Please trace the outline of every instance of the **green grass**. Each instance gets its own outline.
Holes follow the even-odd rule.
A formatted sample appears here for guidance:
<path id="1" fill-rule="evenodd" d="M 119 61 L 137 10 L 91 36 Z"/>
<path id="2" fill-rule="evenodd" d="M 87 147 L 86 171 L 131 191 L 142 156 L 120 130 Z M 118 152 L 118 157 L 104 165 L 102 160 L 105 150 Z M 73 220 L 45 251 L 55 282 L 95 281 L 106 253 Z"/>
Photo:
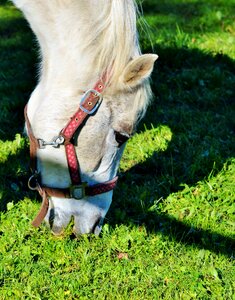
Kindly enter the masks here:
<path id="1" fill-rule="evenodd" d="M 40 199 L 27 189 L 28 167 L 28 143 L 23 134 L 23 108 L 36 82 L 37 66 L 37 49 L 34 38 L 20 13 L 6 1 L 1 2 L 0 11 L 0 205 L 0 299 L 187 299 L 235 299 L 234 233 L 235 227 L 235 146 L 234 130 L 235 110 L 234 104 L 235 66 L 235 26 L 233 13 L 235 6 L 234 0 L 188 1 L 179 0 L 165 1 L 146 0 L 142 1 L 145 15 L 150 27 L 148 35 L 141 29 L 141 42 L 144 52 L 152 52 L 152 48 L 160 55 L 152 79 L 152 86 L 155 98 L 137 132 L 128 143 L 120 167 L 120 178 L 107 219 L 100 237 L 90 236 L 73 237 L 72 224 L 60 238 L 54 237 L 44 225 L 35 230 L 29 225 L 40 205 Z"/>

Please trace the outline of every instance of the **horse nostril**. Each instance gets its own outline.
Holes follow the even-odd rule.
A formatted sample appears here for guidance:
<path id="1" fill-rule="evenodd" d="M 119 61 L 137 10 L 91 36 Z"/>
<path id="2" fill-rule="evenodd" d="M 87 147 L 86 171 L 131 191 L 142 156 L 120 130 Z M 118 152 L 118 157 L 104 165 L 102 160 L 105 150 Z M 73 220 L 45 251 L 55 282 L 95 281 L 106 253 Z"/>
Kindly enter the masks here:
<path id="1" fill-rule="evenodd" d="M 98 218 L 95 223 L 91 232 L 95 234 L 95 235 L 99 235 L 101 231 L 103 222 L 103 218 L 99 217 Z"/>
<path id="2" fill-rule="evenodd" d="M 52 229 L 54 220 L 55 218 L 55 209 L 53 208 L 51 208 L 49 214 L 49 224 L 51 229 Z"/>

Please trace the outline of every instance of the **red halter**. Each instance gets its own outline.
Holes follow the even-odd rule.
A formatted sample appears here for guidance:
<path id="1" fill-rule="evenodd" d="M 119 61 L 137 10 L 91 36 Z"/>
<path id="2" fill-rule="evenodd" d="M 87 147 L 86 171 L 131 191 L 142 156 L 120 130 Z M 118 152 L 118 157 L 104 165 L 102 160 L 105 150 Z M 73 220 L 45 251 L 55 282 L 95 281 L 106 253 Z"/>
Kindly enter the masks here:
<path id="1" fill-rule="evenodd" d="M 88 185 L 81 180 L 80 169 L 74 145 L 72 140 L 77 130 L 83 123 L 86 118 L 97 110 L 102 100 L 102 93 L 105 87 L 103 80 L 101 78 L 95 85 L 93 89 L 87 91 L 83 96 L 77 111 L 71 118 L 70 120 L 57 137 L 53 138 L 51 142 L 47 142 L 41 139 L 38 139 L 34 136 L 30 122 L 27 115 L 27 104 L 24 111 L 27 130 L 30 142 L 30 166 L 33 173 L 29 180 L 28 185 L 30 189 L 37 190 L 42 197 L 43 201 L 40 210 L 38 214 L 32 223 L 33 227 L 38 227 L 41 223 L 46 215 L 49 205 L 49 201 L 48 197 L 69 198 L 82 199 L 86 196 L 93 196 L 99 194 L 105 193 L 114 189 L 117 183 L 118 176 L 112 179 L 112 180 L 94 185 Z M 37 169 L 37 149 L 42 149 L 49 145 L 57 149 L 60 145 L 64 145 L 71 182 L 71 186 L 67 188 L 53 188 L 40 184 L 40 175 Z"/>

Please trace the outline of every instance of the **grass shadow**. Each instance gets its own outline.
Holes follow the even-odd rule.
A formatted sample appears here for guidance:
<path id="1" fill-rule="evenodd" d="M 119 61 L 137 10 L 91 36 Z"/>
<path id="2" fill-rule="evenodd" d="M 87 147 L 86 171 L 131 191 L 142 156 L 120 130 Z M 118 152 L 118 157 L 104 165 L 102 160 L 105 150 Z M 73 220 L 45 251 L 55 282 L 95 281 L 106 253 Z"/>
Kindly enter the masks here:
<path id="1" fill-rule="evenodd" d="M 28 150 L 27 143 L 20 137 L 19 133 L 23 133 L 24 121 L 23 109 L 36 82 L 35 70 L 36 60 L 36 53 L 34 41 L 32 37 L 32 33 L 27 23 L 19 12 L 11 5 L 9 1 L 3 1 L 0 6 L 3 10 L 0 21 L 0 93 L 1 97 L 0 106 L 0 118 L 1 122 L 0 131 L 0 142 L 1 146 L 0 161 L 0 211 L 5 211 L 7 207 L 7 202 L 17 202 L 25 196 L 30 195 L 27 188 L 28 166 Z"/>
<path id="2" fill-rule="evenodd" d="M 175 191 L 181 183 L 193 184 L 209 175 L 211 171 L 215 172 L 220 170 L 223 165 L 227 160 L 235 155 L 235 121 L 234 117 L 235 111 L 235 93 L 233 89 L 233 84 L 235 81 L 235 62 L 225 55 L 212 56 L 196 49 L 159 48 L 158 52 L 161 58 L 156 67 L 153 77 L 153 89 L 155 97 L 153 104 L 150 106 L 144 119 L 139 127 L 139 132 L 143 131 L 147 128 L 156 127 L 160 125 L 167 125 L 173 133 L 173 137 L 166 152 L 160 154 L 156 153 L 144 163 L 136 166 L 127 172 L 136 173 L 140 173 L 145 176 L 152 176 L 156 175 L 161 178 L 166 177 L 172 177 L 172 190 L 168 191 Z"/>
<path id="3" fill-rule="evenodd" d="M 8 16 L 0 20 L 0 93 L 1 97 L 0 108 L 0 117 L 1 123 L 0 134 L 0 138 L 2 141 L 13 140 L 16 134 L 23 131 L 24 117 L 22 112 L 24 106 L 28 100 L 31 92 L 36 83 L 35 67 L 36 63 L 36 49 L 32 34 L 27 22 L 23 19 L 19 13 L 15 14 L 15 10 L 11 9 L 9 18 Z"/>
<path id="4" fill-rule="evenodd" d="M 110 226 L 114 228 L 118 224 L 124 224 L 130 226 L 138 226 L 141 231 L 142 227 L 146 228 L 147 234 L 155 234 L 159 235 L 168 240 L 194 247 L 201 250 L 202 249 L 208 250 L 217 254 L 222 254 L 234 260 L 235 238 L 230 237 L 213 231 L 195 227 L 191 225 L 178 220 L 166 214 L 162 213 L 150 212 L 143 214 L 137 213 L 136 215 L 132 210 L 132 215 L 127 217 L 124 221 L 123 217 L 117 216 L 116 210 L 120 211 L 119 205 L 115 204 L 116 209 L 113 207 L 108 215 L 108 222 Z M 114 199 L 114 204 L 117 200 L 118 199 Z"/>
<path id="5" fill-rule="evenodd" d="M 161 0 L 156 2 L 155 0 L 145 0 L 142 4 L 145 17 L 146 16 L 154 16 L 155 20 L 152 21 L 157 25 L 156 30 L 161 29 L 175 29 L 176 24 L 183 28 L 184 32 L 196 32 L 200 33 L 220 31 L 222 29 L 227 28 L 229 31 L 229 28 L 232 24 L 231 20 L 229 20 L 230 12 L 235 10 L 235 5 L 231 1 L 227 1 L 226 4 L 215 0 L 209 2 L 197 1 L 189 1 L 185 2 L 169 1 Z"/>
<path id="6" fill-rule="evenodd" d="M 21 147 L 16 153 L 12 153 L 7 156 L 7 160 L 0 163 L 0 212 L 5 212 L 7 208 L 7 204 L 10 202 L 16 203 L 25 197 L 30 197 L 32 198 L 36 196 L 35 193 L 30 191 L 27 184 L 29 175 L 29 155 L 28 151 L 29 151 L 27 143 L 21 138 Z"/>

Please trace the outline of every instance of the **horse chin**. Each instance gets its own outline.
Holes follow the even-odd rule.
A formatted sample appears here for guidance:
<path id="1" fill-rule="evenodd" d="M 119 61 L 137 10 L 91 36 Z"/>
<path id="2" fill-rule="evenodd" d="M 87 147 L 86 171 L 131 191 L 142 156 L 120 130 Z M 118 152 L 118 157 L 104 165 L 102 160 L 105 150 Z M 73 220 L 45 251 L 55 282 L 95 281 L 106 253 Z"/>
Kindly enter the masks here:
<path id="1" fill-rule="evenodd" d="M 95 196 L 93 197 L 89 197 L 83 200 L 68 199 L 54 198 L 50 199 L 50 203 L 47 215 L 46 214 L 45 220 L 47 224 L 51 229 L 53 234 L 57 236 L 62 235 L 65 229 L 73 218 L 74 223 L 73 232 L 76 236 L 83 234 L 92 234 L 99 235 L 102 229 L 102 225 L 106 214 L 110 206 L 112 199 L 112 191 L 104 194 Z"/>

